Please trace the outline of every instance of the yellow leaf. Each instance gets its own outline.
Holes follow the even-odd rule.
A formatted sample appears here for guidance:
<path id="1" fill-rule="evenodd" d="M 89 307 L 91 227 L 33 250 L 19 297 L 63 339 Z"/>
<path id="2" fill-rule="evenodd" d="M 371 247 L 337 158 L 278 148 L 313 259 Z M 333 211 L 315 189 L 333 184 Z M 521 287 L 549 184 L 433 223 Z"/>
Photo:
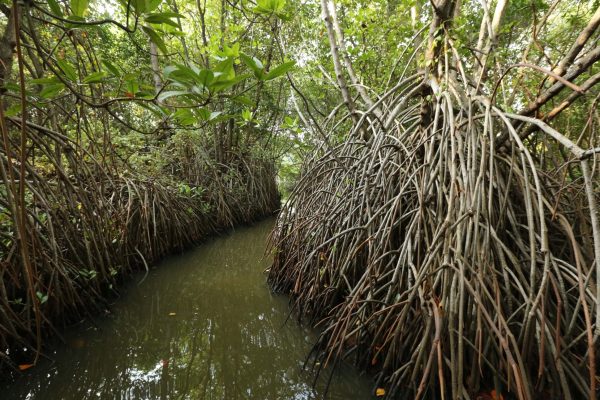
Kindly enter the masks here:
<path id="1" fill-rule="evenodd" d="M 171 312 L 167 315 L 172 316 L 176 316 L 176 313 L 175 312 Z"/>
<path id="2" fill-rule="evenodd" d="M 24 371 L 34 366 L 34 364 L 20 364 L 18 367 L 20 371 Z"/>
<path id="3" fill-rule="evenodd" d="M 386 393 L 384 388 L 377 388 L 376 391 L 376 395 L 377 397 L 381 397 L 385 395 L 385 393 Z"/>

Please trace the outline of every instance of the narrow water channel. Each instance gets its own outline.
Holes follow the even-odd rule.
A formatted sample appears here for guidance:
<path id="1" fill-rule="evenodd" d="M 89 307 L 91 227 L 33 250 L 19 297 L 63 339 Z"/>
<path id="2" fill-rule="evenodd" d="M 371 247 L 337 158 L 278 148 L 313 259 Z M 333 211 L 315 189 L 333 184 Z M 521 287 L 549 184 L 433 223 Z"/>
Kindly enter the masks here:
<path id="1" fill-rule="evenodd" d="M 263 273 L 269 261 L 263 257 L 265 239 L 275 221 L 268 220 L 251 227 L 238 229 L 229 235 L 209 241 L 183 255 L 169 258 L 145 275 L 135 278 L 107 316 L 95 319 L 94 323 L 70 329 L 66 336 L 67 344 L 58 346 L 48 361 L 26 371 L 15 383 L 0 385 L 0 400 L 43 399 L 53 400 L 64 399 L 209 399 L 214 400 L 247 399 L 273 400 L 286 399 L 303 400 L 323 398 L 326 378 L 321 378 L 313 389 L 313 375 L 302 370 L 302 364 L 315 338 L 314 333 L 299 326 L 292 318 L 286 321 L 290 309 L 286 298 L 270 294 Z M 370 399 L 370 381 L 348 368 L 335 374 L 326 399 Z"/>

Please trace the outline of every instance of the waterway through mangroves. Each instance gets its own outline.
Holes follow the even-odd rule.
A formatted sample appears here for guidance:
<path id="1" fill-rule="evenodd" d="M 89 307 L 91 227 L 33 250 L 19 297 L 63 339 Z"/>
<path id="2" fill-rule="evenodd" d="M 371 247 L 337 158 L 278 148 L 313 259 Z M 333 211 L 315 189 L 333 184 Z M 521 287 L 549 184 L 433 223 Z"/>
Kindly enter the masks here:
<path id="1" fill-rule="evenodd" d="M 315 333 L 298 325 L 293 318 L 288 318 L 290 308 L 286 297 L 271 294 L 265 282 L 264 270 L 270 262 L 264 255 L 266 237 L 275 222 L 271 219 L 250 227 L 240 228 L 225 236 L 211 240 L 182 255 L 168 258 L 150 271 L 133 279 L 107 315 L 68 330 L 66 334 L 66 344 L 57 346 L 50 355 L 52 360 L 44 360 L 10 384 L 0 384 L 0 400 L 41 399 L 199 399 L 223 400 L 236 399 L 278 400 L 283 399 L 305 400 L 323 398 L 328 374 L 327 370 L 313 387 L 313 375 L 301 368 L 315 338 Z M 334 374 L 326 399 L 370 399 L 371 382 L 347 366 Z"/>

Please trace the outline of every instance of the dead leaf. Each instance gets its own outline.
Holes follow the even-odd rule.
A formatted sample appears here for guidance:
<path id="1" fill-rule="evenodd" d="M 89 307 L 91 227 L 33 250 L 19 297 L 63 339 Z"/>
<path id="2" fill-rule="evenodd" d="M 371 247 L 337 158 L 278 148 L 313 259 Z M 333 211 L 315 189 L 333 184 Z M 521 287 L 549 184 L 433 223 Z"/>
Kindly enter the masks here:
<path id="1" fill-rule="evenodd" d="M 495 400 L 504 400 L 504 398 L 501 393 L 498 393 L 494 390 L 493 389 L 490 393 L 492 399 Z"/>
<path id="2" fill-rule="evenodd" d="M 34 364 L 20 364 L 18 367 L 20 371 L 24 371 L 34 366 Z"/>
<path id="3" fill-rule="evenodd" d="M 377 397 L 381 397 L 384 396 L 386 392 L 384 388 L 377 388 L 376 391 L 376 395 Z"/>
<path id="4" fill-rule="evenodd" d="M 176 313 L 175 312 L 171 312 L 167 315 L 172 316 L 176 316 Z"/>

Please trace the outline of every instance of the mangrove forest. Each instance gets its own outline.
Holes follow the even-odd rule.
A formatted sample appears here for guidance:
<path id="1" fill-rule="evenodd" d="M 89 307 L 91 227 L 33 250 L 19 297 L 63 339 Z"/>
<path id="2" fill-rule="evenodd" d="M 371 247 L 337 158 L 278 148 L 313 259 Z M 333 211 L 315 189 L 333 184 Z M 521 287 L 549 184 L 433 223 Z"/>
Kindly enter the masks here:
<path id="1" fill-rule="evenodd" d="M 600 84 L 600 0 L 0 0 L 0 399 L 249 399 L 600 400 Z"/>

